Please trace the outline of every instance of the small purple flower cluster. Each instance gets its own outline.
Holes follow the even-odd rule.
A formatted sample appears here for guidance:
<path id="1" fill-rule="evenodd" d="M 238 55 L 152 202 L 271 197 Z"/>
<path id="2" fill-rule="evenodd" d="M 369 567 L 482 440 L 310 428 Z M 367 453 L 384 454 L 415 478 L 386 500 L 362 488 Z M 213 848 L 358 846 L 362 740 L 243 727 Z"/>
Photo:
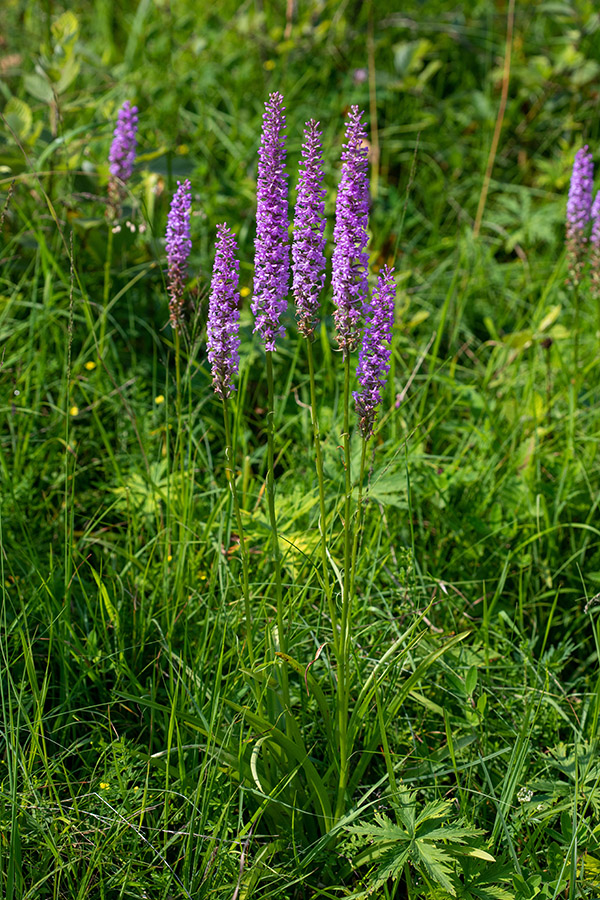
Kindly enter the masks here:
<path id="1" fill-rule="evenodd" d="M 581 280 L 585 258 L 587 239 L 586 232 L 589 222 L 593 218 L 592 235 L 592 243 L 597 244 L 600 236 L 600 227 L 598 223 L 598 202 L 592 203 L 593 179 L 593 157 L 586 144 L 576 153 L 571 177 L 566 214 L 566 238 L 568 277 L 569 283 L 574 287 L 578 286 Z"/>
<path id="2" fill-rule="evenodd" d="M 172 327 L 176 330 L 182 326 L 183 297 L 187 275 L 188 259 L 191 250 L 190 227 L 191 199 L 191 183 L 188 179 L 182 183 L 178 182 L 178 187 L 172 199 L 170 210 L 168 216 L 166 234 L 166 246 L 168 265 L 168 281 L 170 320 Z"/>

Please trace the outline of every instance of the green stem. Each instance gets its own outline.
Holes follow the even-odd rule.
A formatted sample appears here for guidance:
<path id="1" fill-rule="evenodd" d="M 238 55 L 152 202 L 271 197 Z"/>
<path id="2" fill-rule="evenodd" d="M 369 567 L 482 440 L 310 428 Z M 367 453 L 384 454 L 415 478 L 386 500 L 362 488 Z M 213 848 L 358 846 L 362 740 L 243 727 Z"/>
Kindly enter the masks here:
<path id="1" fill-rule="evenodd" d="M 319 491 L 320 515 L 319 525 L 321 540 L 322 577 L 332 626 L 334 655 L 338 656 L 338 645 L 337 614 L 331 588 L 327 550 L 326 511 L 323 462 L 319 429 L 316 399 L 314 360 L 311 340 L 307 339 L 307 350 L 309 369 L 311 408 L 311 414 Z"/>
<path id="2" fill-rule="evenodd" d="M 363 496 L 363 484 L 366 465 L 366 454 L 368 443 L 368 439 L 363 439 L 362 443 L 360 471 L 358 486 L 357 511 L 357 523 L 354 529 L 351 562 L 351 575 L 349 599 L 351 605 L 354 597 L 355 579 L 359 539 L 362 528 L 363 512 L 362 498 Z"/>
<path id="3" fill-rule="evenodd" d="M 268 457 L 267 490 L 268 505 L 272 537 L 272 547 L 275 570 L 276 600 L 278 636 L 280 651 L 285 653 L 287 643 L 283 623 L 283 611 L 281 565 L 281 560 L 275 508 L 274 457 L 274 389 L 272 359 L 272 351 L 266 351 L 268 390 L 267 434 L 268 440 Z"/>
<path id="4" fill-rule="evenodd" d="M 579 285 L 576 285 L 574 289 L 574 304 L 575 308 L 574 323 L 574 364 L 575 380 L 576 386 L 578 386 L 579 374 L 578 370 L 579 366 L 579 330 L 580 318 Z"/>
<path id="5" fill-rule="evenodd" d="M 223 406 L 226 446 L 226 466 L 225 471 L 233 502 L 239 536 L 242 560 L 243 580 L 243 588 L 246 623 L 246 636 L 250 661 L 251 665 L 254 666 L 254 655 L 252 637 L 252 625 L 249 586 L 249 562 L 239 501 L 235 476 L 233 469 L 233 449 L 229 416 L 229 409 L 228 398 L 223 398 Z"/>
<path id="6" fill-rule="evenodd" d="M 356 523 L 352 530 L 352 548 L 350 566 L 350 575 L 348 591 L 348 601 L 345 607 L 346 620 L 344 626 L 346 638 L 343 648 L 344 670 L 345 675 L 343 701 L 341 705 L 341 713 L 343 717 L 344 750 L 340 754 L 341 761 L 337 812 L 337 817 L 343 815 L 344 809 L 344 799 L 349 777 L 349 768 L 353 742 L 347 735 L 347 724 L 349 716 L 349 671 L 350 667 L 351 629 L 352 606 L 355 593 L 355 580 L 359 541 L 362 525 L 362 492 L 366 462 L 367 440 L 363 440 L 362 445 L 357 504 Z M 342 729 L 340 729 L 340 747 L 341 741 Z"/>
<path id="7" fill-rule="evenodd" d="M 340 769 L 335 817 L 336 821 L 342 816 L 345 804 L 345 793 L 348 780 L 349 755 L 348 736 L 349 678 L 349 629 L 351 598 L 350 591 L 352 582 L 351 573 L 352 529 L 351 514 L 352 492 L 349 422 L 350 379 L 350 358 L 347 352 L 344 361 L 344 434 L 345 486 L 344 521 L 344 561 L 341 627 L 339 641 L 338 666 L 338 720 L 340 751 Z"/>
<path id="8" fill-rule="evenodd" d="M 275 572 L 276 602 L 276 611 L 279 651 L 283 654 L 287 653 L 287 636 L 284 629 L 281 560 L 275 506 L 274 455 L 274 390 L 272 356 L 272 351 L 266 351 L 268 394 L 267 428 L 268 446 L 267 494 L 272 540 L 272 547 Z M 283 697 L 287 712 L 290 706 L 287 670 L 284 663 L 281 669 L 282 679 Z"/>
<path id="9" fill-rule="evenodd" d="M 176 387 L 175 409 L 177 425 L 177 429 L 174 452 L 174 458 L 178 461 L 179 479 L 176 485 L 176 494 L 178 501 L 179 518 L 178 539 L 178 563 L 176 569 L 176 579 L 175 596 L 178 597 L 180 588 L 185 582 L 184 572 L 185 568 L 185 545 L 186 525 L 185 520 L 186 506 L 186 487 L 187 481 L 185 469 L 185 445 L 182 409 L 181 374 L 181 341 L 180 332 L 177 328 L 174 333 L 175 353 Z M 178 603 L 174 603 L 173 607 L 174 617 L 178 616 Z"/>
<path id="10" fill-rule="evenodd" d="M 109 222 L 108 229 L 107 247 L 104 268 L 103 303 L 101 315 L 99 349 L 99 358 L 103 357 L 107 318 L 107 310 L 109 299 L 111 283 L 111 279 L 110 275 L 111 269 L 113 250 L 113 235 L 112 224 Z"/>
<path id="11" fill-rule="evenodd" d="M 348 623 L 350 579 L 350 569 L 352 538 L 351 523 L 352 488 L 350 446 L 349 421 L 350 375 L 350 361 L 349 354 L 346 354 L 344 362 L 344 431 L 343 435 L 345 478 L 344 529 L 344 564 L 342 610 L 342 648 L 345 652 L 347 640 L 346 632 Z"/>

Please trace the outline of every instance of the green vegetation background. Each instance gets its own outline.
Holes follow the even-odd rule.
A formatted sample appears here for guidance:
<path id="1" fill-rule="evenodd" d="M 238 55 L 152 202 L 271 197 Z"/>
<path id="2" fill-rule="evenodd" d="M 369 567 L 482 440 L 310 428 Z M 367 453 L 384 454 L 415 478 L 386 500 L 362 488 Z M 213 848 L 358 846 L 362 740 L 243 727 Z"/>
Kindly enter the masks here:
<path id="1" fill-rule="evenodd" d="M 485 176 L 501 101 L 509 3 L 477 2 L 234 2 L 4 2 L 0 44 L 0 177 L 3 243 L 0 282 L 0 431 L 2 590 L 0 770 L 0 893 L 12 898 L 338 897 L 371 884 L 374 896 L 448 897 L 441 886 L 428 887 L 418 852 L 396 879 L 379 878 L 356 833 L 316 856 L 314 832 L 296 816 L 255 817 L 262 802 L 251 779 L 240 787 L 223 746 L 257 738 L 227 704 L 250 702 L 240 663 L 243 647 L 238 540 L 227 510 L 221 411 L 212 394 L 203 341 L 215 225 L 225 219 L 240 237 L 241 287 L 251 290 L 257 154 L 263 104 L 270 90 L 283 92 L 287 108 L 290 187 L 295 183 L 303 122 L 314 116 L 324 129 L 328 226 L 331 235 L 345 111 L 353 102 L 366 110 L 371 136 L 371 268 L 394 261 L 399 280 L 392 373 L 373 450 L 355 622 L 357 672 L 365 672 L 426 607 L 425 632 L 403 663 L 410 671 L 449 635 L 469 630 L 470 636 L 441 657 L 389 726 L 389 759 L 420 803 L 452 800 L 454 816 L 483 831 L 482 846 L 498 863 L 457 870 L 463 898 L 594 897 L 600 888 L 598 726 L 600 703 L 595 595 L 600 590 L 598 341 L 600 308 L 587 278 L 579 293 L 579 322 L 565 280 L 564 213 L 573 155 L 584 142 L 598 156 L 600 21 L 594 2 L 516 2 L 506 107 L 488 184 Z M 307 666 L 328 631 L 313 570 L 317 530 L 306 367 L 289 317 L 288 335 L 277 352 L 278 493 L 295 657 Z M 271 617 L 264 500 L 264 367 L 243 289 L 242 364 L 236 421 L 236 465 L 254 558 L 252 578 L 258 611 Z M 184 410 L 175 417 L 173 347 L 164 282 L 164 229 L 170 196 L 182 176 L 193 184 L 190 326 L 186 343 Z M 138 160 L 109 265 L 104 215 L 110 142 L 118 107 L 128 98 L 140 108 Z M 341 366 L 333 344 L 327 288 L 323 328 L 317 343 L 323 444 L 332 508 L 341 495 Z M 356 797 L 362 823 L 388 802 L 383 751 L 375 752 Z M 297 679 L 307 744 L 319 762 L 320 724 Z M 316 678 L 328 678 L 326 653 L 310 668 Z"/>

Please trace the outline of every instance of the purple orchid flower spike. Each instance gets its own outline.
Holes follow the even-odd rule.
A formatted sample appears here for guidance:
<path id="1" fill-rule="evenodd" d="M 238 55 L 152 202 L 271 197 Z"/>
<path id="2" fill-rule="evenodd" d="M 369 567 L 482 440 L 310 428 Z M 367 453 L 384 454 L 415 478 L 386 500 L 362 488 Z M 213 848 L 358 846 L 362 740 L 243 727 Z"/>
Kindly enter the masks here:
<path id="1" fill-rule="evenodd" d="M 109 154 L 110 179 L 108 188 L 109 198 L 109 208 L 108 215 L 109 219 L 118 218 L 122 202 L 125 195 L 124 186 L 131 176 L 134 165 L 137 145 L 138 113 L 137 107 L 132 105 L 126 100 L 119 111 Z"/>
<path id="2" fill-rule="evenodd" d="M 580 283 L 583 268 L 586 239 L 585 230 L 590 220 L 592 208 L 593 159 L 587 144 L 576 153 L 572 173 L 567 204 L 566 221 L 566 235 L 567 263 L 569 275 L 569 283 L 575 287 Z"/>
<path id="3" fill-rule="evenodd" d="M 286 158 L 284 129 L 285 119 L 282 94 L 273 92 L 266 101 L 259 155 L 257 190 L 257 229 L 255 243 L 255 269 L 253 297 L 251 307 L 256 319 L 254 330 L 260 333 L 267 351 L 274 351 L 276 338 L 284 333 L 284 328 L 279 322 L 287 304 L 289 269 L 289 258 L 287 176 L 284 170 Z"/>
<path id="4" fill-rule="evenodd" d="M 365 327 L 357 371 L 360 390 L 353 393 L 359 422 L 359 428 L 364 439 L 368 439 L 373 433 L 377 409 L 381 402 L 383 390 L 390 367 L 391 344 L 396 288 L 393 268 L 384 265 L 379 274 L 377 286 L 373 293 L 371 303 L 367 305 Z"/>
<path id="5" fill-rule="evenodd" d="M 131 176 L 135 159 L 137 145 L 138 111 L 136 106 L 131 106 L 129 101 L 125 101 L 118 113 L 118 118 L 109 154 L 110 174 L 122 182 L 126 182 Z"/>
<path id="6" fill-rule="evenodd" d="M 170 321 L 174 330 L 178 330 L 181 326 L 183 321 L 183 298 L 187 275 L 188 260 L 192 245 L 190 235 L 191 193 L 191 185 L 189 179 L 182 183 L 178 182 L 178 187 L 172 199 L 170 210 L 168 215 L 166 233 L 166 246 L 168 265 L 168 282 Z"/>
<path id="7" fill-rule="evenodd" d="M 369 207 L 368 152 L 366 133 L 362 120 L 363 112 L 356 106 L 351 106 L 346 127 L 346 142 L 343 146 L 341 180 L 337 195 L 334 234 L 335 247 L 332 260 L 332 276 L 333 298 L 336 309 L 334 313 L 337 343 L 346 357 L 358 344 L 363 307 L 368 292 L 367 279 L 368 255 L 365 251 L 368 240 L 367 228 Z"/>
<path id="8" fill-rule="evenodd" d="M 294 236 L 292 246 L 293 292 L 296 304 L 296 314 L 299 332 L 308 339 L 313 336 L 319 309 L 319 295 L 324 285 L 325 278 L 324 231 L 325 227 L 324 204 L 325 191 L 321 186 L 323 178 L 321 133 L 318 129 L 319 122 L 310 119 L 305 128 L 294 221 Z"/>
<path id="9" fill-rule="evenodd" d="M 222 399 L 228 398 L 235 389 L 233 379 L 239 369 L 239 296 L 238 292 L 239 270 L 239 263 L 236 258 L 237 248 L 236 236 L 225 223 L 217 225 L 217 237 L 208 313 L 207 334 L 208 360 L 211 364 L 214 392 Z"/>

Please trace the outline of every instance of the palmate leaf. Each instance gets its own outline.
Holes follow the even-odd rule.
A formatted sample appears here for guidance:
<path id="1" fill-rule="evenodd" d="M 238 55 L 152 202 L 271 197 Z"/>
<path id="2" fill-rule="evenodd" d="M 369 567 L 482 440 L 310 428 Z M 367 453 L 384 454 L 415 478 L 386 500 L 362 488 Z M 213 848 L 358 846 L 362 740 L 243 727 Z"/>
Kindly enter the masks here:
<path id="1" fill-rule="evenodd" d="M 418 838 L 415 842 L 415 851 L 412 855 L 413 861 L 417 866 L 421 865 L 427 874 L 428 878 L 440 885 L 452 896 L 457 895 L 452 877 L 454 869 L 454 859 L 439 845 L 431 841 Z"/>
<path id="2" fill-rule="evenodd" d="M 453 810 L 449 801 L 433 801 L 425 805 L 421 811 L 417 810 L 415 794 L 403 789 L 392 803 L 397 819 L 397 825 L 385 814 L 376 811 L 373 824 L 360 824 L 348 827 L 347 831 L 353 835 L 363 839 L 358 841 L 359 850 L 352 859 L 354 867 L 370 864 L 373 868 L 368 877 L 369 885 L 366 892 L 351 895 L 356 898 L 367 896 L 390 879 L 399 879 L 407 861 L 422 874 L 427 881 L 439 888 L 445 896 L 456 897 L 462 886 L 457 874 L 460 857 L 469 857 L 494 863 L 494 858 L 487 851 L 469 844 L 484 833 L 480 830 L 458 823 L 444 823 Z M 479 900 L 488 900 L 484 895 Z"/>

